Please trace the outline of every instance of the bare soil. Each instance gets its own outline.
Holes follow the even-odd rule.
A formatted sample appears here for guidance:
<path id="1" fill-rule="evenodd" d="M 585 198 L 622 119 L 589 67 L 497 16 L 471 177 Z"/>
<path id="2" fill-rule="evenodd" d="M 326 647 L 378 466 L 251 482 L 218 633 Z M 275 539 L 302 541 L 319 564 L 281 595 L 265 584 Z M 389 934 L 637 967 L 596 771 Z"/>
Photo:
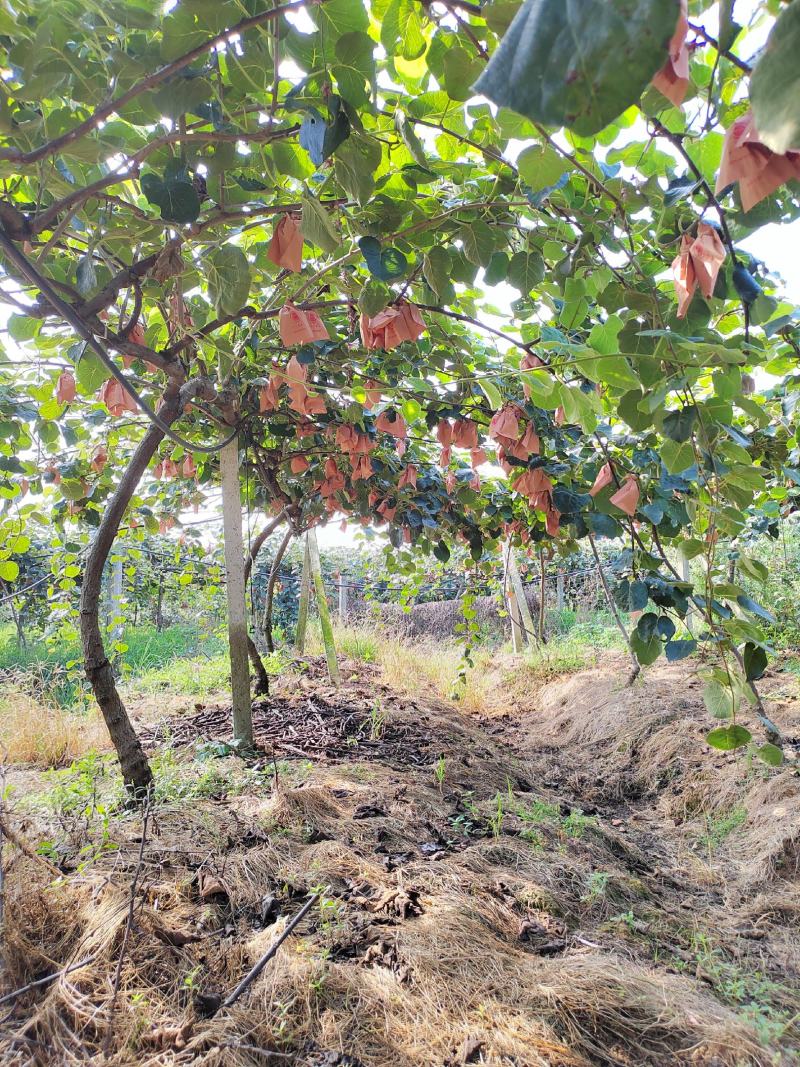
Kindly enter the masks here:
<path id="1" fill-rule="evenodd" d="M 701 740 L 709 725 L 697 684 L 683 665 L 652 668 L 632 689 L 624 689 L 625 663 L 612 659 L 603 666 L 549 682 L 536 691 L 515 682 L 510 662 L 497 712 L 477 720 L 421 691 L 415 700 L 388 691 L 372 668 L 350 663 L 340 690 L 327 684 L 320 661 L 286 678 L 255 710 L 257 753 L 196 760 L 228 737 L 228 709 L 194 705 L 141 729 L 152 752 L 168 751 L 179 785 L 153 808 L 142 843 L 142 813 L 117 809 L 106 825 L 78 814 L 53 816 L 34 798 L 31 777 L 20 776 L 29 795 L 10 821 L 26 841 L 55 840 L 58 871 L 8 845 L 6 856 L 6 988 L 13 990 L 90 957 L 92 961 L 1 1005 L 0 1052 L 8 1064 L 295 1064 L 305 1067 L 488 1064 L 521 1067 L 684 1065 L 756 1067 L 799 1063 L 800 1013 L 800 783 L 796 758 L 800 736 L 800 687 L 795 674 L 775 672 L 765 683 L 771 711 L 787 737 L 787 762 L 778 770 L 710 751 Z M 242 998 L 229 1010 L 219 1005 L 318 887 L 324 894 Z M 200 795 L 191 788 L 201 770 L 217 772 Z"/>

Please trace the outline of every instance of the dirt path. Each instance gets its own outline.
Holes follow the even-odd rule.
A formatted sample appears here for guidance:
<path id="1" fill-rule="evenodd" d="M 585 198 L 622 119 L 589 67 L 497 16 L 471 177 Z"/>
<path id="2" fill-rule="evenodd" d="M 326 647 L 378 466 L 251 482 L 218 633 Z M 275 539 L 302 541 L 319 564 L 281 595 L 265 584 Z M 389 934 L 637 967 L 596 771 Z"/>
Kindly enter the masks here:
<path id="1" fill-rule="evenodd" d="M 537 695 L 509 695 L 508 712 L 479 722 L 433 699 L 398 697 L 361 665 L 338 692 L 325 685 L 315 664 L 305 677 L 293 678 L 258 710 L 256 735 L 266 748 L 256 761 L 226 754 L 227 712 L 203 707 L 150 729 L 163 792 L 147 831 L 133 923 L 113 1013 L 111 993 L 141 841 L 140 817 L 118 811 L 109 822 L 62 815 L 64 886 L 57 890 L 32 861 L 16 858 L 9 876 L 9 967 L 14 985 L 91 954 L 93 963 L 20 1000 L 0 1042 L 8 1063 L 76 1063 L 109 1042 L 112 1064 L 286 1064 L 305 1067 L 488 1064 L 521 1067 L 792 1064 L 798 1041 L 798 780 L 794 762 L 769 773 L 709 754 L 700 742 L 705 720 L 697 691 L 673 667 L 652 672 L 632 691 L 619 691 L 615 665 L 549 683 Z M 215 1009 L 314 888 L 324 896 L 247 995 L 229 1012 Z M 793 680 L 770 680 L 776 711 L 791 738 L 800 718 Z M 87 865 L 87 846 L 102 844 L 103 832 L 114 845 Z M 46 818 L 38 808 L 29 832 L 44 833 Z"/>

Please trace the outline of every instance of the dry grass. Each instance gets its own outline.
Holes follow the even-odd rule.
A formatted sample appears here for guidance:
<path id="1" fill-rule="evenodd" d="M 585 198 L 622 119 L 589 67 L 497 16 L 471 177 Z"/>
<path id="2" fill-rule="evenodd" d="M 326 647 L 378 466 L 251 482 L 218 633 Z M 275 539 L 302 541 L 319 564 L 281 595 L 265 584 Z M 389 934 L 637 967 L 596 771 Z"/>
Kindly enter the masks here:
<path id="1" fill-rule="evenodd" d="M 475 666 L 467 671 L 467 686 L 459 686 L 457 675 L 463 648 L 452 642 L 425 640 L 410 642 L 390 637 L 368 625 L 343 627 L 334 625 L 334 640 L 338 655 L 360 662 L 377 665 L 386 684 L 399 693 L 412 696 L 425 692 L 442 700 L 457 700 L 460 708 L 471 713 L 484 714 L 490 706 L 499 681 L 497 670 L 498 652 L 479 648 L 474 655 Z M 318 628 L 311 625 L 308 634 L 307 651 L 318 656 L 324 652 Z"/>
<path id="2" fill-rule="evenodd" d="M 474 711 L 517 709 L 522 763 L 512 756 L 498 715 L 486 735 L 474 719 L 421 693 L 442 694 L 453 666 L 452 650 L 380 641 L 374 664 L 415 700 L 395 700 L 374 682 L 377 670 L 359 669 L 361 680 L 338 690 L 343 705 L 374 686 L 390 719 L 423 721 L 441 743 L 447 770 L 441 785 L 428 766 L 319 762 L 299 787 L 287 775 L 229 799 L 164 802 L 153 815 L 116 1005 L 112 995 L 142 828 L 138 815 L 118 812 L 107 827 L 116 847 L 90 867 L 54 886 L 36 861 L 7 850 L 7 981 L 17 986 L 93 953 L 95 962 L 20 1000 L 0 1036 L 0 1054 L 9 1064 L 54 1063 L 70 1067 L 104 1055 L 109 1067 L 246 1066 L 273 1062 L 315 1067 L 345 1054 L 366 1067 L 423 1067 L 462 1063 L 467 1042 L 481 1049 L 475 1062 L 500 1067 L 784 1067 L 795 1029 L 798 895 L 778 882 L 795 873 L 796 787 L 789 771 L 748 779 L 726 758 L 699 774 L 694 698 L 677 697 L 679 672 L 655 673 L 634 690 L 621 689 L 613 666 L 534 688 L 523 678 L 510 690 L 498 681 L 511 665 L 503 655 L 475 671 Z M 680 844 L 695 830 L 687 813 L 680 828 L 671 820 L 694 783 L 702 817 L 723 809 L 744 790 L 749 816 L 729 854 L 712 893 L 681 862 Z M 582 835 L 570 835 L 560 803 L 566 796 L 623 796 L 633 788 L 653 795 L 641 808 L 649 822 L 640 834 L 629 820 L 619 831 L 607 808 Z M 200 997 L 229 992 L 318 885 L 326 893 L 243 999 L 231 1010 L 204 1017 Z M 63 819 L 39 831 L 70 849 L 68 872 L 101 826 Z M 714 937 L 726 954 L 693 955 L 694 936 Z M 561 943 L 550 956 L 533 935 L 521 936 L 526 923 Z M 544 793 L 544 780 L 557 772 L 572 792 Z M 535 795 L 513 785 L 520 766 L 537 783 Z M 261 909 L 274 896 L 281 917 L 265 926 Z M 313 671 L 285 683 L 313 694 Z M 762 969 L 772 975 L 770 987 L 750 981 Z"/>
<path id="3" fill-rule="evenodd" d="M 0 699 L 0 742 L 7 761 L 17 764 L 30 764 L 42 767 L 58 767 L 67 765 L 92 750 L 107 751 L 110 746 L 108 734 L 99 711 L 95 708 L 87 713 L 65 710 L 54 704 L 43 704 L 18 690 L 4 693 Z"/>
<path id="4" fill-rule="evenodd" d="M 483 838 L 437 863 L 413 860 L 401 871 L 387 871 L 374 854 L 373 826 L 351 820 L 355 805 L 380 795 L 389 812 L 381 825 L 391 848 L 414 848 L 429 821 L 438 793 L 418 771 L 405 775 L 396 801 L 397 775 L 376 766 L 377 781 L 360 787 L 333 771 L 315 773 L 315 782 L 243 804 L 160 809 L 153 824 L 117 1001 L 112 1010 L 111 992 L 126 919 L 128 886 L 137 861 L 139 822 L 134 816 L 114 826 L 120 849 L 102 868 L 50 887 L 29 859 L 15 857 L 9 877 L 9 980 L 17 985 L 92 954 L 95 962 L 53 982 L 4 1027 L 45 1045 L 53 1063 L 76 1065 L 108 1045 L 112 1067 L 168 1067 L 191 1059 L 207 1067 L 248 1067 L 263 1060 L 252 1049 L 275 1050 L 302 1066 L 320 1063 L 319 1052 L 346 1053 L 368 1067 L 459 1063 L 465 1042 L 479 1042 L 483 1063 L 501 1067 L 589 1067 L 593 1064 L 658 1067 L 664 1064 L 765 1067 L 776 1062 L 750 1024 L 693 978 L 670 975 L 620 953 L 573 943 L 553 960 L 539 955 L 517 936 L 521 919 L 560 923 L 553 912 L 574 913 L 577 897 L 569 883 L 599 864 L 623 872 L 599 839 L 567 859 L 557 851 L 537 852 L 515 837 Z M 253 920 L 266 896 L 278 895 L 283 917 L 292 914 L 315 885 L 327 886 L 326 896 L 235 1008 L 206 1019 L 197 1010 L 197 994 L 227 993 L 275 938 L 286 918 L 263 930 Z M 379 902 L 414 893 L 420 910 L 404 916 Z M 27 1063 L 25 1043 L 14 1047 L 4 1036 L 5 1063 Z M 214 880 L 221 896 L 204 900 L 201 887 Z"/>

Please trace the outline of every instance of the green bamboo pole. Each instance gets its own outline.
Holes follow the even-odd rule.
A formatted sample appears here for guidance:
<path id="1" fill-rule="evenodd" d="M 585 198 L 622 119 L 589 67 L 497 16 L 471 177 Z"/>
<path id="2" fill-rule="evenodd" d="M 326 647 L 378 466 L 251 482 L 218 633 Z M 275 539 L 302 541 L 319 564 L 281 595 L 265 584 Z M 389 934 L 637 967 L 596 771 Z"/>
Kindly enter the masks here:
<path id="1" fill-rule="evenodd" d="M 334 643 L 332 624 L 323 582 L 316 531 L 312 528 L 308 533 L 308 544 L 311 572 L 314 584 L 322 634 L 325 650 L 329 677 L 332 684 L 339 686 L 341 680 Z"/>
<path id="2" fill-rule="evenodd" d="M 295 642 L 295 648 L 299 653 L 304 653 L 310 594 L 310 559 L 308 539 L 308 533 L 305 540 L 304 556 L 300 592 Z"/>

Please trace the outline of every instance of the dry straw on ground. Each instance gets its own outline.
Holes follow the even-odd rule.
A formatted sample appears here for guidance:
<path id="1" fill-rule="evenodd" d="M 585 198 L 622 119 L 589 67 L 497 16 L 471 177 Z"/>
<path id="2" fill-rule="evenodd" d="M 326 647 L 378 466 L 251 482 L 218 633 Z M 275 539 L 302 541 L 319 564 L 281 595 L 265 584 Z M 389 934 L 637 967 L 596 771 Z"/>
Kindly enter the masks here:
<path id="1" fill-rule="evenodd" d="M 770 832 L 766 812 L 793 802 L 791 771 L 749 776 L 725 760 L 709 768 L 696 753 L 696 697 L 675 706 L 674 678 L 656 672 L 630 695 L 596 673 L 544 688 L 535 707 L 518 705 L 480 723 L 435 700 L 411 704 L 380 690 L 388 723 L 421 718 L 443 738 L 444 774 L 434 750 L 429 766 L 387 766 L 378 756 L 283 766 L 277 788 L 267 777 L 224 799 L 193 798 L 159 805 L 153 813 L 116 1006 L 112 995 L 142 831 L 138 814 L 119 812 L 109 826 L 117 847 L 78 873 L 79 846 L 98 831 L 74 826 L 68 873 L 59 885 L 37 860 L 7 851 L 7 985 L 18 986 L 91 955 L 94 962 L 20 998 L 0 1037 L 4 1063 L 73 1065 L 109 1049 L 109 1065 L 341 1065 L 441 1067 L 471 1062 L 507 1067 L 664 1067 L 783 1067 L 797 1038 L 798 897 L 786 859 L 792 814 Z M 325 895 L 234 1009 L 213 1013 L 214 998 L 229 993 L 314 889 L 323 886 Z M 695 951 L 701 933 L 744 980 L 758 972 L 771 982 L 767 1015 L 746 1010 L 709 969 L 718 956 Z M 747 805 L 748 821 L 709 861 L 687 848 L 709 813 L 735 802 Z M 693 789 L 704 768 L 714 779 L 691 816 L 680 795 Z M 367 671 L 360 667 L 361 681 L 344 686 L 340 699 L 366 708 Z M 174 757 L 189 779 L 199 771 L 188 749 Z M 670 775 L 656 771 L 655 745 L 671 757 Z M 581 822 L 574 805 L 598 803 L 598 817 Z M 304 699 L 327 690 L 322 682 L 305 681 Z M 27 833 L 45 833 L 46 816 L 39 813 Z M 219 765 L 247 772 L 237 759 Z"/>

